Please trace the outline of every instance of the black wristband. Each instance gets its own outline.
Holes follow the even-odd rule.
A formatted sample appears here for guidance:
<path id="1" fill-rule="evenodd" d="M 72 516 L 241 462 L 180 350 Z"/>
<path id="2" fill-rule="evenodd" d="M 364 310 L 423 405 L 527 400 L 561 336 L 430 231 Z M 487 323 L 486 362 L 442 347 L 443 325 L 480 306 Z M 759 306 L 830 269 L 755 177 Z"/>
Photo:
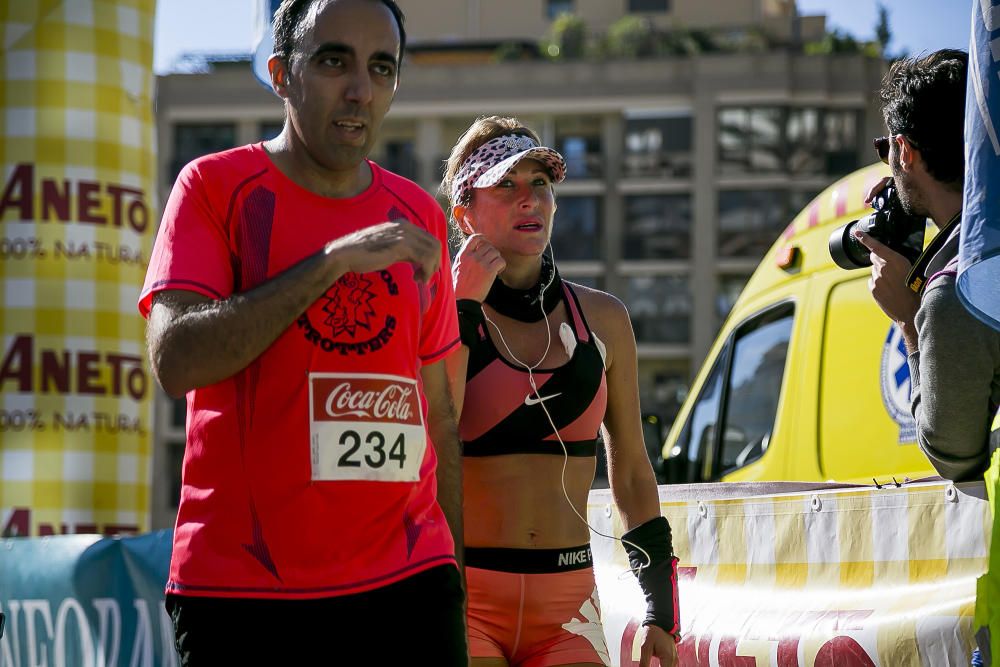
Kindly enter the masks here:
<path id="1" fill-rule="evenodd" d="M 458 320 L 461 342 L 470 348 L 481 340 L 480 328 L 485 324 L 485 317 L 483 312 L 481 303 L 472 299 L 457 299 L 457 303 Z"/>
<path id="2" fill-rule="evenodd" d="M 642 625 L 656 625 L 670 634 L 678 641 L 680 637 L 679 605 L 677 579 L 677 559 L 673 553 L 671 530 L 666 519 L 660 516 L 630 530 L 621 537 L 632 569 L 637 572 L 637 577 L 647 603 L 647 613 Z"/>

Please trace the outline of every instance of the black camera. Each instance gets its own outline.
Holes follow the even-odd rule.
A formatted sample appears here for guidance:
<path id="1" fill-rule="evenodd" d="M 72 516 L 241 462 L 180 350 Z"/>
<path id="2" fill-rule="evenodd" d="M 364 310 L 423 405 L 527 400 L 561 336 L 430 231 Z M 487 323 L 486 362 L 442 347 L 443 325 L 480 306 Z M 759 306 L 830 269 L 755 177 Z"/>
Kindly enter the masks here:
<path id="1" fill-rule="evenodd" d="M 870 252 L 852 233 L 856 227 L 908 259 L 911 265 L 916 262 L 923 249 L 926 220 L 924 216 L 910 215 L 904 210 L 898 196 L 894 183 L 890 180 L 872 202 L 875 212 L 862 218 L 850 222 L 834 230 L 829 239 L 828 245 L 831 257 L 838 266 L 845 269 L 871 267 Z"/>

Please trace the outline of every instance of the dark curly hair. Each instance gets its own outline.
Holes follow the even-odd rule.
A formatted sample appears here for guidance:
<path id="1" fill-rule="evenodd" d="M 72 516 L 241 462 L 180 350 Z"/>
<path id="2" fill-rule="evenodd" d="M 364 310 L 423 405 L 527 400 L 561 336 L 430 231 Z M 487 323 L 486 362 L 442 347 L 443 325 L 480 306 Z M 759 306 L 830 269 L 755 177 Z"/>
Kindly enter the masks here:
<path id="1" fill-rule="evenodd" d="M 307 9 L 317 0 L 283 0 L 274 14 L 273 21 L 274 46 L 273 53 L 284 60 L 289 60 L 294 51 L 297 42 L 301 37 L 303 28 L 302 21 Z M 404 15 L 402 11 L 394 0 L 372 0 L 381 2 L 389 9 L 396 21 L 400 36 L 400 45 L 397 66 L 400 65 L 406 44 L 406 34 L 404 26 Z"/>
<path id="2" fill-rule="evenodd" d="M 906 136 L 919 151 L 931 176 L 943 183 L 960 187 L 964 177 L 964 125 L 968 54 L 962 50 L 944 49 L 921 57 L 901 59 L 893 64 L 883 80 L 880 92 L 882 114 L 889 132 Z"/>

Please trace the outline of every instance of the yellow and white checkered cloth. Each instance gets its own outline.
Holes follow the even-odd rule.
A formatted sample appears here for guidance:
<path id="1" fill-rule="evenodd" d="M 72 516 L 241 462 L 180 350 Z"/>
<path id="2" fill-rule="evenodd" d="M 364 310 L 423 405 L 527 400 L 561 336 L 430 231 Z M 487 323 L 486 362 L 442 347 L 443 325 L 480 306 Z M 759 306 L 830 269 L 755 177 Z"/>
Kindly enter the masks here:
<path id="1" fill-rule="evenodd" d="M 680 561 L 682 649 L 696 652 L 701 665 L 726 660 L 725 655 L 757 658 L 756 665 L 816 664 L 933 665 L 967 664 L 972 650 L 976 579 L 986 568 L 991 526 L 983 485 L 966 485 L 960 490 L 946 482 L 930 482 L 894 488 L 851 488 L 716 499 L 728 495 L 727 484 L 706 484 L 700 498 L 670 503 L 670 487 L 661 487 L 661 510 L 672 526 L 673 544 Z M 608 645 L 617 654 L 628 623 L 644 618 L 645 606 L 620 543 L 594 536 L 592 543 Z M 624 528 L 607 491 L 593 491 L 589 503 L 590 524 L 599 531 L 621 537 Z M 864 652 L 870 663 L 847 660 L 843 655 Z"/>
<path id="2" fill-rule="evenodd" d="M 2 143 L 3 193 L 0 202 L 0 393 L 0 531 L 29 533 L 148 530 L 153 382 L 143 360 L 143 322 L 135 307 L 156 225 L 152 50 L 155 0 L 39 0 L 0 3 Z"/>

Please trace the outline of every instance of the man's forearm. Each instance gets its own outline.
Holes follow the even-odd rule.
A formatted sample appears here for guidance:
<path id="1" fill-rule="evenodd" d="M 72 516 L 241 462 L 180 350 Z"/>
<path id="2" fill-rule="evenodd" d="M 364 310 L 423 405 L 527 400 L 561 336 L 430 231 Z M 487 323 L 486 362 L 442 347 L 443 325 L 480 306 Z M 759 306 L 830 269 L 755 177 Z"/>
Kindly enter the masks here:
<path id="1" fill-rule="evenodd" d="M 435 272 L 441 260 L 441 242 L 431 234 L 406 221 L 396 221 L 370 226 L 330 241 L 324 248 L 275 277 L 248 291 L 216 303 L 197 297 L 201 302 L 158 303 L 155 296 L 149 322 L 148 337 L 153 370 L 166 391 L 175 395 L 225 379 L 245 368 L 264 352 L 300 314 L 346 272 L 364 273 L 381 270 L 399 262 L 409 262 L 413 267 L 416 280 L 425 280 Z"/>
<path id="2" fill-rule="evenodd" d="M 230 377 L 248 366 L 268 348 L 339 276 L 338 265 L 330 260 L 321 252 L 306 259 L 279 275 L 247 291 L 219 301 L 208 301 L 178 312 L 174 304 L 160 303 L 154 296 L 154 305 L 150 315 L 150 352 L 153 369 L 164 388 L 171 395 L 179 396 L 192 389 L 209 385 Z"/>
<path id="3" fill-rule="evenodd" d="M 463 493 L 461 445 L 451 395 L 450 384 L 445 361 L 441 360 L 421 368 L 423 389 L 428 405 L 428 433 L 434 445 L 437 458 L 437 500 L 445 515 L 454 539 L 457 560 L 461 569 L 464 563 L 463 552 L 464 537 L 463 520 Z"/>
<path id="4" fill-rule="evenodd" d="M 455 542 L 456 557 L 461 569 L 464 564 L 463 488 L 461 446 L 453 421 L 450 426 L 443 422 L 433 429 L 432 435 L 438 459 L 437 479 L 438 489 L 438 500 L 447 520 Z"/>

